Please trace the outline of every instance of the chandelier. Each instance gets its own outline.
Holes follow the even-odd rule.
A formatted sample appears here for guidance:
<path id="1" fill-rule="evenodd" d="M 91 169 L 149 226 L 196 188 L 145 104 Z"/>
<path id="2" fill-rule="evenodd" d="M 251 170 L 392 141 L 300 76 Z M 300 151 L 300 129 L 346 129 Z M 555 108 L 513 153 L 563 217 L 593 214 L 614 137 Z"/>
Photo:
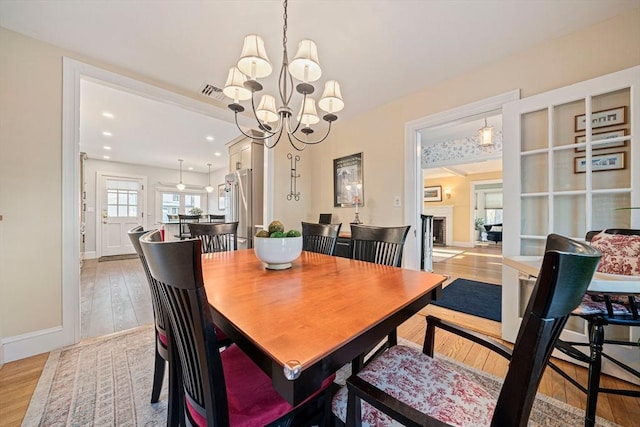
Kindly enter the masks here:
<path id="1" fill-rule="evenodd" d="M 317 106 L 327 113 L 321 118 L 328 123 L 326 134 L 317 140 L 310 141 L 309 136 L 315 131 L 310 127 L 320 122 L 314 99 L 309 96 L 316 90 L 311 83 L 318 80 L 322 73 L 318 59 L 317 47 L 314 41 L 307 39 L 300 41 L 295 57 L 289 62 L 287 50 L 287 0 L 284 0 L 283 29 L 283 57 L 278 82 L 280 107 L 276 109 L 276 98 L 268 94 L 262 95 L 257 107 L 255 105 L 255 94 L 264 88 L 257 79 L 269 76 L 273 70 L 267 56 L 263 39 L 254 33 L 245 37 L 241 56 L 236 66 L 230 69 L 223 93 L 234 101 L 227 107 L 234 112 L 236 124 L 241 133 L 250 138 L 264 140 L 266 148 L 274 148 L 284 133 L 295 150 L 301 151 L 311 144 L 318 144 L 327 138 L 331 130 L 331 125 L 338 117 L 334 114 L 345 108 L 338 81 L 330 80 L 326 82 L 323 94 Z M 239 102 L 251 99 L 251 108 L 260 130 L 265 134 L 262 138 L 244 133 L 238 122 L 238 114 L 246 110 Z M 293 79 L 300 82 L 294 88 L 302 97 L 301 107 L 294 121 L 293 110 L 290 106 L 294 89 Z M 275 137 L 273 144 L 268 145 L 265 140 Z"/>

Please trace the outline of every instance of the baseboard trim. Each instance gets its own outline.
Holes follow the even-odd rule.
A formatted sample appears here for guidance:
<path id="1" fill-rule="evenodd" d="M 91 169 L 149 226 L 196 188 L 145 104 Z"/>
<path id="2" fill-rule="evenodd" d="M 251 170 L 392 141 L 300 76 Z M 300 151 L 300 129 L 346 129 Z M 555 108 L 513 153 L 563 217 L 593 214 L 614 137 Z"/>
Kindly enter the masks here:
<path id="1" fill-rule="evenodd" d="M 97 258 L 97 256 L 96 251 L 88 251 L 83 253 L 82 259 L 93 259 Z"/>
<path id="2" fill-rule="evenodd" d="M 48 352 L 66 345 L 64 343 L 63 328 L 59 326 L 10 337 L 4 338 L 1 346 L 3 354 L 3 359 L 5 363 Z"/>

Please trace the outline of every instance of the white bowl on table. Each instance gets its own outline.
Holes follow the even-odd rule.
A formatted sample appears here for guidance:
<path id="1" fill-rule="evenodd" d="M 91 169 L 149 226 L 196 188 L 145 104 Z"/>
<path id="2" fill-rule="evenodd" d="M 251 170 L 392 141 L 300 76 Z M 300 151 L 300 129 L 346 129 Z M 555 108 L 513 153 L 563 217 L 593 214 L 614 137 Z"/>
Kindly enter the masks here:
<path id="1" fill-rule="evenodd" d="M 290 268 L 292 262 L 300 256 L 302 249 L 302 237 L 254 237 L 254 249 L 256 257 L 262 261 L 267 269 L 280 270 Z"/>

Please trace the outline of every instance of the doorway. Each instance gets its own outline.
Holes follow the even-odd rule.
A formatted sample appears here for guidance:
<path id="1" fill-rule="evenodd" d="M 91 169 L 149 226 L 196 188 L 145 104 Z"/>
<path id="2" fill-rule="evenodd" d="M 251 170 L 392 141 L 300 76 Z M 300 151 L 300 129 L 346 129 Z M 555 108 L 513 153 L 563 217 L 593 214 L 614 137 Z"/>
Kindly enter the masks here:
<path id="1" fill-rule="evenodd" d="M 427 141 L 423 140 L 424 135 L 420 132 L 426 129 L 436 130 L 445 126 L 468 122 L 470 118 L 482 118 L 501 112 L 504 104 L 519 99 L 519 90 L 514 90 L 509 92 L 426 117 L 407 123 L 405 129 L 405 224 L 410 224 L 415 232 L 409 235 L 405 243 L 405 268 L 420 270 L 422 225 L 419 219 L 424 207 L 423 190 L 424 186 L 423 173 L 423 163 Z M 451 167 L 462 162 L 458 159 L 453 159 L 447 164 L 442 164 L 438 166 Z M 502 158 L 500 153 L 493 158 Z M 468 208 L 465 215 L 469 215 Z M 467 242 L 470 236 L 466 236 Z"/>
<path id="2" fill-rule="evenodd" d="M 65 57 L 63 61 L 63 101 L 62 152 L 62 233 L 64 237 L 62 245 L 62 340 L 61 344 L 66 345 L 78 342 L 81 338 L 80 285 L 80 274 L 81 256 L 80 251 L 81 231 L 80 216 L 81 208 L 79 147 L 80 135 L 80 102 L 81 80 L 91 79 L 159 101 L 180 106 L 188 110 L 229 122 L 232 118 L 226 109 L 182 95 Z M 271 152 L 266 152 L 267 164 L 273 165 Z M 273 172 L 269 166 L 264 171 L 268 178 Z M 245 120 L 240 118 L 240 125 L 247 126 Z M 267 186 L 268 193 L 272 192 L 272 186 Z"/>

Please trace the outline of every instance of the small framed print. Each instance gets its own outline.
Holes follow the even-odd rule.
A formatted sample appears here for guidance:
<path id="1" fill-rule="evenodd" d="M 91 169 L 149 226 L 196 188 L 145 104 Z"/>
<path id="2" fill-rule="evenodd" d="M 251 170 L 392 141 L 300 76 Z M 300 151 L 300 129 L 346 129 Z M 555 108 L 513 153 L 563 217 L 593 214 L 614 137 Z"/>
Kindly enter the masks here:
<path id="1" fill-rule="evenodd" d="M 441 202 L 442 200 L 442 187 L 440 186 L 431 186 L 429 187 L 424 187 L 423 195 L 424 199 L 424 202 Z"/>
<path id="2" fill-rule="evenodd" d="M 626 124 L 626 106 L 622 106 L 616 108 L 594 112 L 591 115 L 593 129 L 618 125 L 622 124 Z M 575 132 L 586 130 L 586 114 L 575 116 Z"/>
<path id="3" fill-rule="evenodd" d="M 624 169 L 625 167 L 624 156 L 625 152 L 621 152 L 617 153 L 611 153 L 599 155 L 592 155 L 592 166 L 591 168 L 593 172 L 606 171 Z M 578 157 L 574 159 L 574 173 L 586 173 L 586 157 Z"/>
<path id="4" fill-rule="evenodd" d="M 618 130 L 605 132 L 594 133 L 592 136 L 592 142 L 601 141 L 616 138 L 622 137 L 627 135 L 627 129 Z M 593 149 L 595 150 L 619 147 L 623 147 L 626 146 L 626 141 L 618 141 L 614 142 L 607 142 L 595 144 L 593 145 Z M 577 144 L 586 143 L 586 136 L 582 135 L 583 136 L 575 136 L 575 143 Z M 584 152 L 586 147 L 578 147 L 574 149 L 577 152 Z"/>

